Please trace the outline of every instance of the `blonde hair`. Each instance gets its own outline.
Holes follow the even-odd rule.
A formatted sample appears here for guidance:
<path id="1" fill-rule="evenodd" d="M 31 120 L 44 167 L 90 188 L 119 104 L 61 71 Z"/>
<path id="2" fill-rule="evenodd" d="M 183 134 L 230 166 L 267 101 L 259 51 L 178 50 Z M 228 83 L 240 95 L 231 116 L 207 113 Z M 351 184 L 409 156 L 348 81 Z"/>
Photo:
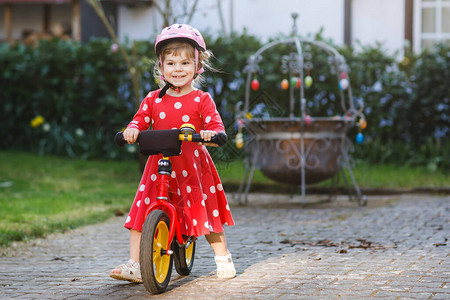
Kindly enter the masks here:
<path id="1" fill-rule="evenodd" d="M 159 79 L 163 74 L 162 69 L 162 65 L 167 55 L 180 55 L 184 50 L 189 59 L 195 60 L 195 50 L 193 46 L 189 42 L 179 41 L 171 41 L 162 46 L 159 57 L 157 57 L 157 62 L 154 66 L 154 70 L 153 71 L 154 77 Z M 203 68 L 206 70 L 216 71 L 210 64 L 210 59 L 215 56 L 213 54 L 210 50 L 203 51 L 198 49 L 198 61 L 197 70 Z M 204 82 L 204 78 L 199 73 L 194 80 L 195 84 Z M 165 86 L 165 82 L 160 79 L 159 84 L 161 88 Z"/>

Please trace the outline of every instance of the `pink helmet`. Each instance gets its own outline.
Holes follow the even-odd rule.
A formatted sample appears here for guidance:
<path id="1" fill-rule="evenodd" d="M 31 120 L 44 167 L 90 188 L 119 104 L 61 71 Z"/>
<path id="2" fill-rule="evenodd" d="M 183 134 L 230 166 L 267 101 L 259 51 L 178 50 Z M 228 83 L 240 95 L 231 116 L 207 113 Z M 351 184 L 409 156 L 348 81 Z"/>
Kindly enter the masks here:
<path id="1" fill-rule="evenodd" d="M 204 40 L 202 36 L 198 30 L 194 28 L 189 25 L 183 24 L 174 24 L 170 26 L 165 28 L 161 32 L 157 37 L 155 43 L 155 52 L 161 63 L 161 56 L 160 51 L 162 46 L 165 42 L 170 40 L 175 39 L 183 40 L 189 43 L 194 47 L 195 53 L 195 64 L 197 67 L 199 60 L 199 54 L 198 50 L 202 51 L 206 51 L 206 45 Z M 198 74 L 204 73 L 204 68 L 202 67 L 195 72 Z M 163 76 L 159 77 L 163 80 L 165 80 Z"/>
<path id="2" fill-rule="evenodd" d="M 170 26 L 165 28 L 161 32 L 157 37 L 155 43 L 155 51 L 157 56 L 159 56 L 161 47 L 164 42 L 173 39 L 179 39 L 184 40 L 192 44 L 194 48 L 198 49 L 202 51 L 206 51 L 206 45 L 204 40 L 202 36 L 198 30 L 194 28 L 189 25 L 183 24 L 174 24 Z"/>

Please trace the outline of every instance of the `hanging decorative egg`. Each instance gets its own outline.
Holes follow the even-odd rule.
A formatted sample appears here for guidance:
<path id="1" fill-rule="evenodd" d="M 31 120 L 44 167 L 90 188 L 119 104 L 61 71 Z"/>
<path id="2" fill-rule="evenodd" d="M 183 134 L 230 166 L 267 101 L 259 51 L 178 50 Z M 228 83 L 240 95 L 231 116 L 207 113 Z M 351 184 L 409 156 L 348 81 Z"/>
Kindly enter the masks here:
<path id="1" fill-rule="evenodd" d="M 307 126 L 310 126 L 312 124 L 312 120 L 311 116 L 307 115 L 305 115 L 305 122 Z"/>
<path id="2" fill-rule="evenodd" d="M 348 79 L 344 78 L 340 80 L 339 83 L 339 88 L 342 90 L 346 90 L 348 88 L 349 84 L 349 83 Z"/>
<path id="3" fill-rule="evenodd" d="M 289 86 L 289 83 L 287 79 L 283 79 L 281 82 L 281 87 L 283 90 L 287 90 Z"/>
<path id="4" fill-rule="evenodd" d="M 359 145 L 360 144 L 362 143 L 364 139 L 364 135 L 360 132 L 356 135 L 356 141 Z"/>
<path id="5" fill-rule="evenodd" d="M 237 120 L 234 124 L 234 128 L 235 130 L 240 132 L 242 129 L 244 122 L 242 118 L 238 119 Z"/>
<path id="6" fill-rule="evenodd" d="M 307 75 L 304 80 L 305 81 L 305 85 L 308 89 L 313 83 L 313 80 L 311 76 L 309 75 Z"/>
<path id="7" fill-rule="evenodd" d="M 343 78 L 347 79 L 347 74 L 348 73 L 344 72 L 340 74 L 340 79 L 345 79 Z"/>
<path id="8" fill-rule="evenodd" d="M 367 122 L 366 120 L 362 118 L 362 119 L 359 120 L 359 126 L 361 129 L 365 129 L 367 126 Z"/>
<path id="9" fill-rule="evenodd" d="M 258 90 L 260 85 L 258 80 L 257 79 L 253 79 L 251 83 L 251 87 L 254 91 Z"/>
<path id="10" fill-rule="evenodd" d="M 240 131 L 239 133 L 237 133 L 235 142 L 236 144 L 236 146 L 239 150 L 240 149 L 242 148 L 244 144 L 243 135 Z"/>
<path id="11" fill-rule="evenodd" d="M 293 86 L 298 89 L 300 87 L 301 83 L 301 82 L 299 77 L 291 77 L 290 82 L 291 86 Z"/>
<path id="12" fill-rule="evenodd" d="M 295 86 L 297 82 L 296 79 L 296 77 L 291 77 L 290 80 L 290 84 L 291 86 Z"/>

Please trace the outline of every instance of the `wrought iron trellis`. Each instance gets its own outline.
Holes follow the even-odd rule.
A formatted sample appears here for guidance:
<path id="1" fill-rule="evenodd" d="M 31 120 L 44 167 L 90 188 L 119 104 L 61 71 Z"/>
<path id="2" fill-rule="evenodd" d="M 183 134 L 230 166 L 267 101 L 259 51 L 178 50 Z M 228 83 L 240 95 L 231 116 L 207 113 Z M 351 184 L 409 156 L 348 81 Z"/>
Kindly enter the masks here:
<path id="1" fill-rule="evenodd" d="M 334 48 L 322 42 L 300 38 L 297 34 L 296 20 L 297 15 L 293 14 L 294 23 L 291 36 L 272 41 L 259 49 L 249 57 L 244 71 L 247 75 L 244 103 L 238 105 L 239 115 L 251 137 L 251 141 L 246 149 L 249 154 L 248 161 L 249 165 L 240 186 L 238 195 L 240 203 L 247 203 L 248 196 L 255 169 L 260 168 L 266 176 L 276 180 L 297 183 L 296 172 L 300 171 L 300 178 L 302 201 L 305 202 L 306 184 L 320 181 L 342 171 L 342 166 L 346 167 L 352 184 L 354 188 L 354 193 L 349 191 L 350 199 L 355 194 L 359 204 L 363 206 L 366 202 L 366 197 L 362 195 L 352 171 L 348 152 L 353 145 L 346 135 L 347 131 L 354 125 L 357 119 L 364 119 L 362 101 L 358 101 L 358 109 L 355 108 L 348 76 L 349 69 L 343 56 Z M 293 74 L 298 74 L 301 83 L 297 99 L 291 83 L 289 90 L 289 118 L 255 119 L 246 118 L 249 111 L 250 93 L 250 87 L 253 75 L 260 70 L 264 51 L 281 44 L 292 45 L 295 50 L 287 55 L 282 56 L 281 70 L 291 78 Z M 304 88 L 305 77 L 304 70 L 312 69 L 311 54 L 303 51 L 302 45 L 312 45 L 326 52 L 332 72 L 337 76 L 338 82 L 345 76 L 347 86 L 340 88 L 340 103 L 345 116 L 340 118 L 316 118 L 312 121 L 306 111 L 306 102 Z M 270 167 L 280 167 L 285 174 L 278 178 Z M 296 117 L 294 109 L 296 101 L 300 102 L 300 117 Z M 326 167 L 334 169 L 327 174 Z"/>

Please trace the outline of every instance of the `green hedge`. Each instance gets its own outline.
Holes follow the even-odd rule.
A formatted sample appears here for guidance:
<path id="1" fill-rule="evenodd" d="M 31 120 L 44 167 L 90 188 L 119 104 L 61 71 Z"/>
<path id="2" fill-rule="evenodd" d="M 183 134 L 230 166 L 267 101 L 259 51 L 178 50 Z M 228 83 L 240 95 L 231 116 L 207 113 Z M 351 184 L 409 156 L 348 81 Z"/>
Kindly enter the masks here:
<path id="1" fill-rule="evenodd" d="M 394 59 L 384 54 L 380 46 L 365 49 L 361 54 L 346 53 L 352 73 L 352 82 L 354 95 L 364 99 L 367 107 L 365 111 L 369 124 L 366 134 L 367 138 L 365 143 L 357 146 L 356 156 L 371 162 L 389 162 L 413 165 L 426 165 L 431 170 L 441 167 L 447 170 L 450 165 L 449 121 L 450 73 L 450 47 L 442 44 L 437 44 L 432 52 L 425 52 L 415 56 L 411 54 L 399 63 L 395 63 Z"/>
<path id="2" fill-rule="evenodd" d="M 128 123 L 136 110 L 129 75 L 121 54 L 112 47 L 112 41 L 104 39 L 95 39 L 86 44 L 54 39 L 50 41 L 41 41 L 37 47 L 4 44 L 0 46 L 0 116 L 2 123 L 0 149 L 14 149 L 84 158 L 117 158 L 134 155 L 135 147 L 128 147 L 128 154 L 113 145 L 113 135 Z M 364 130 L 365 142 L 355 146 L 354 156 L 370 162 L 388 162 L 416 165 L 427 165 L 431 169 L 449 167 L 449 139 L 450 47 L 438 44 L 432 52 L 409 56 L 399 64 L 379 44 L 356 52 L 348 47 L 338 49 L 346 58 L 349 65 L 353 96 L 364 101 L 368 127 Z M 215 39 L 207 38 L 207 45 L 215 54 L 214 67 L 220 71 L 209 75 L 203 88 L 212 94 L 229 130 L 229 134 L 233 135 L 235 116 L 235 103 L 244 100 L 245 75 L 243 71 L 249 56 L 262 46 L 257 38 L 245 34 Z M 320 116 L 341 114 L 336 77 L 330 73 L 327 57 L 310 48 L 313 57 L 311 74 L 315 83 L 305 93 L 308 103 L 308 113 L 312 116 Z M 268 52 L 261 64 L 262 68 L 256 75 L 261 84 L 261 89 L 287 111 L 288 94 L 278 86 L 284 75 L 280 71 L 280 57 L 293 49 L 281 45 Z M 135 45 L 137 71 L 141 78 L 141 99 L 149 90 L 157 88 L 152 76 L 153 44 L 140 40 Z M 240 152 L 231 146 L 224 150 L 231 156 Z M 127 51 L 132 54 L 132 46 L 126 46 Z M 350 133 L 352 140 L 356 134 L 355 130 Z M 321 39 L 320 33 L 314 38 Z M 297 102 L 296 111 L 300 110 Z"/>
<path id="3" fill-rule="evenodd" d="M 113 156 L 118 152 L 112 145 L 112 133 L 121 127 L 125 119 L 129 118 L 131 110 L 127 106 L 130 100 L 119 91 L 124 89 L 128 90 L 122 59 L 117 53 L 111 53 L 109 41 L 95 40 L 86 45 L 57 39 L 50 41 L 43 41 L 35 48 L 19 44 L 12 46 L 2 45 L 0 49 L 0 89 L 2 129 L 1 148 L 26 150 L 63 155 L 90 157 Z"/>

